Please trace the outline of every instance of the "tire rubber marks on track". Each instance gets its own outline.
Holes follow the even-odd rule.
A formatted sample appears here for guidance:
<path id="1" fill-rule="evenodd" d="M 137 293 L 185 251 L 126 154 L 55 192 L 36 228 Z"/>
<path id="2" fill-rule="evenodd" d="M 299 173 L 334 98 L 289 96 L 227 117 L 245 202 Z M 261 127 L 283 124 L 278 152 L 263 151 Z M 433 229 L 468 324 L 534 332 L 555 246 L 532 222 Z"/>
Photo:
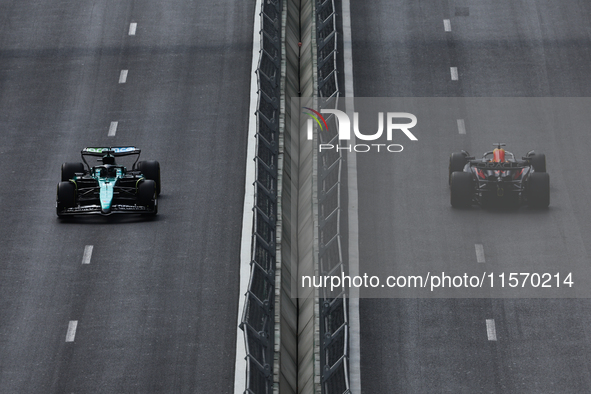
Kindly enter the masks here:
<path id="1" fill-rule="evenodd" d="M 469 7 L 455 7 L 455 16 L 466 17 L 467 17 L 470 15 L 469 11 Z"/>
<path id="2" fill-rule="evenodd" d="M 129 28 L 128 35 L 133 36 L 136 34 L 137 27 L 137 23 L 133 22 L 131 22 Z"/>
<path id="3" fill-rule="evenodd" d="M 84 249 L 84 255 L 83 253 L 82 263 L 83 265 L 88 264 L 90 264 L 90 262 L 92 255 L 93 249 L 93 245 L 86 245 Z"/>
<path id="4" fill-rule="evenodd" d="M 76 320 L 71 320 L 68 325 L 65 342 L 74 342 L 78 321 Z"/>
<path id="5" fill-rule="evenodd" d="M 475 250 L 477 259 L 477 263 L 485 263 L 485 259 L 483 245 L 481 244 L 475 244 Z"/>

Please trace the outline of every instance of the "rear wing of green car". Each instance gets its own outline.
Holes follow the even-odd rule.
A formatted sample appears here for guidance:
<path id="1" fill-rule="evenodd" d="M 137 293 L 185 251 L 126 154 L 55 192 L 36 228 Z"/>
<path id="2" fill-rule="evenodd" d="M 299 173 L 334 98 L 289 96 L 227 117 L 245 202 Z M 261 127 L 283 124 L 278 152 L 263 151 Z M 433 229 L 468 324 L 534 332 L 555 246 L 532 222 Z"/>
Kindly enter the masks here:
<path id="1" fill-rule="evenodd" d="M 131 146 L 125 147 L 88 147 L 84 148 L 81 152 L 81 157 L 84 162 L 90 171 L 91 167 L 86 160 L 85 156 L 103 157 L 106 155 L 110 155 L 116 157 L 128 156 L 133 155 L 138 155 L 134 162 L 132 167 L 134 170 L 137 162 L 138 162 L 141 150 L 135 147 Z"/>

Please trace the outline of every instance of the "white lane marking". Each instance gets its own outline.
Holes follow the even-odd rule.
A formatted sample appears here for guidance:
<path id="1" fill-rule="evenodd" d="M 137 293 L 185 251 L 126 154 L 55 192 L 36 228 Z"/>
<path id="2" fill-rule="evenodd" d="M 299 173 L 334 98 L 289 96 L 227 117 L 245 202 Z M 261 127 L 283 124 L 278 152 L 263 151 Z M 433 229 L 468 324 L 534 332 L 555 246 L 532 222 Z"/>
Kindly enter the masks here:
<path id="1" fill-rule="evenodd" d="M 342 0 L 342 12 L 343 16 L 342 20 L 343 26 L 343 55 L 344 59 L 345 85 L 345 97 L 354 97 L 353 78 L 353 69 L 352 48 L 351 25 L 351 21 L 350 0 Z"/>
<path id="2" fill-rule="evenodd" d="M 245 301 L 245 296 L 250 278 L 251 247 L 252 241 L 253 212 L 254 202 L 254 184 L 256 177 L 255 159 L 256 137 L 256 115 L 258 96 L 258 84 L 256 72 L 259 60 L 261 23 L 260 12 L 264 0 L 258 0 L 255 6 L 253 30 L 253 44 L 251 70 L 249 116 L 247 152 L 244 201 L 243 210 L 240 261 L 240 281 L 239 300 L 237 322 L 241 322 Z M 234 394 L 243 394 L 246 387 L 246 354 L 244 333 L 236 324 L 236 343 L 234 389 Z"/>
<path id="3" fill-rule="evenodd" d="M 348 209 L 349 227 L 348 241 L 349 265 L 349 275 L 359 275 L 359 240 L 357 167 L 355 154 L 347 154 L 347 170 L 349 205 Z M 348 299 L 349 303 L 349 364 L 350 386 L 351 393 L 356 394 L 361 393 L 360 352 L 360 336 L 359 295 L 357 288 L 353 287 Z M 351 14 L 350 0 L 341 0 L 342 12 L 343 46 L 345 96 L 354 98 L 352 41 Z M 347 112 L 351 113 L 355 109 L 347 107 Z"/>
<path id="4" fill-rule="evenodd" d="M 116 134 L 117 129 L 118 125 L 118 122 L 116 121 L 112 121 L 109 128 L 108 135 L 110 137 L 114 137 Z"/>
<path id="5" fill-rule="evenodd" d="M 451 77 L 451 79 L 455 81 L 458 80 L 458 72 L 457 67 L 450 67 Z"/>
<path id="6" fill-rule="evenodd" d="M 479 263 L 485 263 L 485 259 L 483 245 L 481 244 L 475 244 L 475 250 L 478 264 Z"/>
<path id="7" fill-rule="evenodd" d="M 73 342 L 75 338 L 78 321 L 74 320 L 73 320 L 69 322 L 69 323 L 66 336 L 66 342 Z"/>
<path id="8" fill-rule="evenodd" d="M 119 83 L 121 84 L 126 83 L 128 72 L 128 70 L 124 69 L 125 70 L 121 70 L 119 79 Z"/>
<path id="9" fill-rule="evenodd" d="M 449 19 L 445 19 L 443 20 L 444 26 L 444 30 L 447 32 L 451 32 L 451 23 Z"/>
<path id="10" fill-rule="evenodd" d="M 489 341 L 497 341 L 497 339 L 495 323 L 494 319 L 486 319 L 486 323 L 487 335 Z"/>
<path id="11" fill-rule="evenodd" d="M 458 129 L 459 134 L 466 134 L 465 122 L 464 119 L 457 119 L 457 123 Z"/>
<path id="12" fill-rule="evenodd" d="M 137 23 L 133 22 L 131 24 L 130 22 L 129 30 L 128 34 L 131 36 L 136 35 Z"/>
<path id="13" fill-rule="evenodd" d="M 90 262 L 93 250 L 93 245 L 86 245 L 84 249 L 84 252 L 82 260 L 82 264 L 90 264 Z"/>

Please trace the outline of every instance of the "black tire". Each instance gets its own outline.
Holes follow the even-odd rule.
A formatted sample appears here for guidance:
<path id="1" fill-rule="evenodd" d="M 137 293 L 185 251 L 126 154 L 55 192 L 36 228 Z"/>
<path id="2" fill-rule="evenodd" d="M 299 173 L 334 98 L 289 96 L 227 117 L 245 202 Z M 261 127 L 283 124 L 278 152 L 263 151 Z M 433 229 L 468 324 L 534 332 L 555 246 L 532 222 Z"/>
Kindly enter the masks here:
<path id="1" fill-rule="evenodd" d="M 466 157 L 463 153 L 452 153 L 450 157 L 448 170 L 449 169 L 448 183 L 451 184 L 451 177 L 453 172 L 462 172 L 467 162 Z"/>
<path id="2" fill-rule="evenodd" d="M 76 206 L 76 190 L 75 185 L 71 182 L 60 182 L 57 186 L 56 207 L 57 215 L 61 217 L 61 212 L 66 208 L 70 208 Z"/>
<path id="3" fill-rule="evenodd" d="M 157 197 L 160 193 L 161 189 L 160 166 L 158 161 L 152 160 L 142 161 L 138 162 L 137 167 L 141 172 L 144 177 L 149 180 L 153 180 L 155 182 L 156 192 Z"/>
<path id="4" fill-rule="evenodd" d="M 533 167 L 535 172 L 541 173 L 545 173 L 546 171 L 546 159 L 545 154 L 535 154 L 531 157 L 530 161 Z"/>
<path id="5" fill-rule="evenodd" d="M 550 187 L 549 174 L 544 172 L 534 172 L 529 176 L 527 187 L 527 197 L 529 206 L 533 208 L 540 209 L 548 208 L 550 201 Z"/>
<path id="6" fill-rule="evenodd" d="M 470 173 L 456 171 L 451 174 L 451 179 L 450 186 L 451 190 L 450 195 L 450 202 L 453 208 L 467 208 L 471 206 L 474 192 L 472 176 Z"/>
<path id="7" fill-rule="evenodd" d="M 152 180 L 144 180 L 139 184 L 137 197 L 138 205 L 150 207 L 156 209 L 157 205 L 156 202 L 156 183 Z"/>
<path id="8" fill-rule="evenodd" d="M 62 164 L 61 171 L 61 181 L 64 182 L 74 178 L 76 172 L 77 173 L 85 173 L 84 164 L 82 163 L 69 163 L 67 162 Z"/>

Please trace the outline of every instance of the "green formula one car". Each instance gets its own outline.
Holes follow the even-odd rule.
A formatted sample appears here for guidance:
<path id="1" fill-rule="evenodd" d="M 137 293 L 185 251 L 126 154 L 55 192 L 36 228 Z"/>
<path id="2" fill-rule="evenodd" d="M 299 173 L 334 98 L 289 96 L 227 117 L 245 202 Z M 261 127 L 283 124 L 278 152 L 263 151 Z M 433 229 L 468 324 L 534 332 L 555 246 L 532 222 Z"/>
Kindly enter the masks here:
<path id="1" fill-rule="evenodd" d="M 136 213 L 151 215 L 156 215 L 158 210 L 158 196 L 160 192 L 160 164 L 156 161 L 142 161 L 138 162 L 141 151 L 134 147 L 88 147 L 81 150 L 82 163 L 63 163 L 61 170 L 61 181 L 57 187 L 56 211 L 59 217 L 74 215 L 91 214 L 110 215 L 116 213 Z M 130 169 L 116 163 L 116 157 L 136 156 Z M 100 165 L 90 166 L 87 161 L 87 157 L 99 157 Z"/>

